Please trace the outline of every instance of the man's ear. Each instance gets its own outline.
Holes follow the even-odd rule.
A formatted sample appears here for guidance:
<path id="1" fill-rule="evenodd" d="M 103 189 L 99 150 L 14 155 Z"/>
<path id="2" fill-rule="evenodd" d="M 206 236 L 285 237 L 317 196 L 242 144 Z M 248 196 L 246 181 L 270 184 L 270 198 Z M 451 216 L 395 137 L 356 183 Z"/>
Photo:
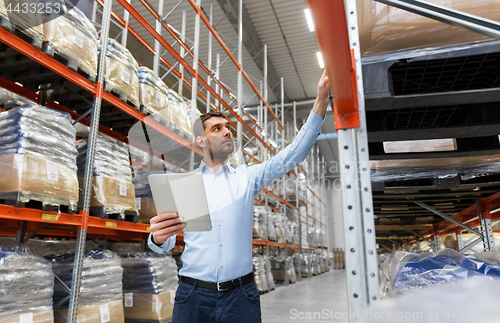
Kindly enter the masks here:
<path id="1" fill-rule="evenodd" d="M 196 142 L 201 148 L 205 148 L 207 146 L 206 141 L 206 137 L 199 136 L 196 138 Z"/>

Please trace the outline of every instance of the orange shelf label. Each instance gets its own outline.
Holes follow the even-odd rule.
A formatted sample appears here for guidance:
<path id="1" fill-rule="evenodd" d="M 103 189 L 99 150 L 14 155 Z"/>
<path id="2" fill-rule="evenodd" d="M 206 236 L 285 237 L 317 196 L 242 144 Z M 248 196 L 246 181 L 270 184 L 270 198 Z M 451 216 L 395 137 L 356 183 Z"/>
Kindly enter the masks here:
<path id="1" fill-rule="evenodd" d="M 118 225 L 114 222 L 106 222 L 106 227 L 115 227 Z"/>
<path id="2" fill-rule="evenodd" d="M 57 221 L 58 220 L 58 216 L 55 214 L 42 214 L 42 219 L 45 220 Z"/>

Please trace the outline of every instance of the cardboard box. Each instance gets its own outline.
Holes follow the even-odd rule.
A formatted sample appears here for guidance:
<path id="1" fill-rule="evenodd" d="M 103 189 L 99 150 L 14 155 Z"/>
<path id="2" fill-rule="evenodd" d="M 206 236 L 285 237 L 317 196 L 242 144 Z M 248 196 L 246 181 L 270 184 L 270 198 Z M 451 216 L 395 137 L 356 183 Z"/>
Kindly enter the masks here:
<path id="1" fill-rule="evenodd" d="M 54 321 L 54 315 L 53 311 L 44 311 L 46 312 L 35 313 L 31 314 L 33 315 L 32 318 L 33 318 L 32 322 L 35 323 L 53 323 Z M 18 323 L 23 321 L 21 318 L 22 315 L 27 315 L 31 317 L 30 313 L 23 313 L 6 318 L 0 319 L 0 323 Z"/>
<path id="2" fill-rule="evenodd" d="M 124 306 L 125 318 L 127 319 L 163 320 L 171 318 L 173 310 L 175 294 L 174 290 L 158 294 L 124 294 Z"/>
<path id="3" fill-rule="evenodd" d="M 140 199 L 137 204 L 138 206 L 140 203 L 140 209 L 138 209 L 139 213 L 139 222 L 149 224 L 151 218 L 157 215 L 157 213 L 154 202 L 153 197 L 139 197 L 135 199 L 138 200 Z"/>
<path id="4" fill-rule="evenodd" d="M 72 11 L 79 9 L 73 8 L 67 15 L 60 15 L 56 18 L 49 20 L 43 24 L 44 37 L 44 41 L 48 41 L 54 47 L 55 51 L 68 60 L 76 60 L 81 69 L 92 77 L 96 77 L 97 69 L 98 41 L 95 37 L 94 33 L 96 33 L 95 28 L 92 31 L 93 26 L 88 26 L 83 21 L 78 25 L 74 20 L 83 18 Z M 74 19 L 68 19 L 69 16 Z"/>
<path id="5" fill-rule="evenodd" d="M 77 313 L 77 323 L 102 323 L 104 320 L 107 323 L 124 323 L 124 314 L 123 305 L 122 301 L 114 301 L 103 303 L 87 306 L 79 307 Z M 54 310 L 54 323 L 66 323 L 67 321 L 68 310 L 66 309 Z M 102 322 L 101 317 L 105 318 Z"/>
<path id="6" fill-rule="evenodd" d="M 58 163 L 53 162 L 40 158 L 24 154 L 0 155 L 0 158 L 0 189 L 0 193 L 17 192 L 21 191 L 27 194 L 31 193 L 58 199 L 71 200 L 74 205 L 78 199 L 78 181 L 76 171 Z"/>
<path id="7" fill-rule="evenodd" d="M 135 189 L 132 183 L 121 181 L 114 178 L 103 176 L 93 176 L 90 206 L 92 207 L 99 206 L 103 206 L 116 209 L 127 210 L 137 212 L 135 196 Z M 79 178 L 80 188 L 83 189 L 83 178 Z"/>

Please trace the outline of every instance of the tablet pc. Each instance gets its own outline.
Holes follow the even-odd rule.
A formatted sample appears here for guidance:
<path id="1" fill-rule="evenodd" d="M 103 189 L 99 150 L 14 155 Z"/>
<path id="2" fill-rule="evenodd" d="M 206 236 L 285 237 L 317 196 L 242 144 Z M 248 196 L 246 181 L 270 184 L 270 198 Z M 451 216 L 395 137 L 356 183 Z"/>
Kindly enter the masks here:
<path id="1" fill-rule="evenodd" d="M 158 214 L 168 212 L 177 212 L 179 216 L 184 218 L 186 225 L 183 232 L 210 231 L 212 227 L 202 174 L 196 173 L 173 173 L 171 174 L 153 174 L 148 177 L 157 213 Z"/>

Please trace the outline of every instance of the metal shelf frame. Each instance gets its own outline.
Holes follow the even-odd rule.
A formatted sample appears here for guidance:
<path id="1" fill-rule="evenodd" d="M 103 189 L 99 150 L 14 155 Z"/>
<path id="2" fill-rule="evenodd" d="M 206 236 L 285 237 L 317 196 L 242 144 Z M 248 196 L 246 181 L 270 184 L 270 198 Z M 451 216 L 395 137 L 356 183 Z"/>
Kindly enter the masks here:
<path id="1" fill-rule="evenodd" d="M 237 132 L 237 139 L 242 148 L 243 139 L 259 148 L 260 160 L 264 161 L 277 152 L 269 145 L 269 126 L 274 127 L 276 135 L 280 134 L 282 143 L 280 148 L 284 149 L 289 140 L 285 139 L 284 82 L 281 78 L 281 109 L 273 110 L 267 100 L 267 65 L 264 72 L 262 95 L 243 68 L 242 55 L 242 40 L 243 34 L 241 13 L 243 0 L 239 0 L 238 60 L 234 57 L 212 25 L 201 9 L 201 0 L 187 0 L 196 12 L 194 45 L 191 49 L 185 42 L 185 33 L 179 35 L 164 21 L 178 5 L 163 17 L 163 0 L 159 0 L 159 11 L 155 12 L 152 6 L 145 0 L 139 0 L 157 20 L 154 28 L 127 0 L 116 0 L 124 9 L 123 18 L 112 9 L 113 0 L 95 0 L 93 12 L 94 23 L 98 6 L 102 7 L 100 37 L 101 43 L 107 43 L 111 22 L 122 26 L 121 37 L 122 44 L 126 45 L 129 32 L 155 57 L 153 69 L 158 73 L 161 67 L 178 78 L 181 91 L 184 84 L 192 89 L 191 106 L 196 109 L 199 99 L 207 102 L 207 110 L 226 110 L 237 120 L 237 124 L 230 121 Z M 77 242 L 68 315 L 68 323 L 76 322 L 83 259 L 86 237 L 144 242 L 149 232 L 149 225 L 102 219 L 89 216 L 90 196 L 92 181 L 91 167 L 95 153 L 96 136 L 100 132 L 125 143 L 129 142 L 127 136 L 100 125 L 100 108 L 103 100 L 131 117 L 145 124 L 191 151 L 190 169 L 193 168 L 194 154 L 202 155 L 201 149 L 195 146 L 193 140 L 187 140 L 166 128 L 103 89 L 107 46 L 103 46 L 98 58 L 98 70 L 96 82 L 91 82 L 76 72 L 0 27 L 0 41 L 93 95 L 92 109 L 81 115 L 51 100 L 43 102 L 48 107 L 69 113 L 72 118 L 89 127 L 88 151 L 86 163 L 82 199 L 82 209 L 79 214 L 69 214 L 0 205 L 0 223 L 5 224 L 0 232 L 7 235 L 22 233 L 22 240 L 26 234 L 32 235 L 76 238 Z M 202 22 L 223 49 L 238 71 L 238 97 L 232 96 L 229 89 L 219 80 L 220 56 L 217 52 L 217 65 L 214 71 L 211 67 L 211 56 L 207 67 L 198 57 L 200 28 Z M 312 207 L 299 200 L 297 187 L 295 205 L 286 200 L 284 184 L 282 196 L 271 188 L 265 189 L 265 201 L 255 200 L 276 211 L 282 209 L 289 218 L 298 219 L 299 226 L 308 226 L 311 218 L 315 226 L 326 226 L 322 216 L 327 214 L 321 210 L 321 204 L 326 205 L 318 195 L 308 188 L 316 199 L 318 211 L 312 216 L 300 217 L 299 206 Z M 243 109 L 243 78 L 249 84 L 259 98 L 261 107 L 256 120 Z M 35 93 L 5 78 L 0 78 L 0 86 L 36 102 L 41 102 L 42 93 Z M 268 254 L 269 247 L 284 248 L 288 252 L 303 252 L 302 243 L 295 245 L 256 240 L 253 245 L 265 247 Z M 155 38 L 154 47 L 145 41 L 129 24 L 130 16 Z M 181 48 L 180 53 L 160 34 L 165 29 Z M 160 54 L 164 49 L 178 61 L 173 65 Z M 181 162 L 153 152 L 155 156 L 160 157 L 175 165 L 182 166 Z M 295 176 L 297 185 L 299 172 L 308 175 L 300 164 L 291 174 Z M 269 197 L 278 201 L 278 208 L 268 204 Z M 224 95 L 239 108 L 237 113 L 225 99 Z M 199 75 L 199 68 L 207 74 L 207 81 Z M 191 66 L 184 57 L 188 55 L 194 60 Z M 243 120 L 243 114 L 250 119 L 253 126 Z M 273 122 L 267 122 L 268 111 L 273 118 Z M 263 54 L 267 59 L 267 46 L 263 46 Z M 308 252 L 320 248 L 309 246 Z M 192 76 L 191 82 L 187 78 L 185 72 Z M 260 161 L 247 153 L 255 162 Z M 294 134 L 297 128 L 294 118 Z M 293 212 L 297 212 L 298 216 L 294 217 Z M 211 86 L 214 81 L 215 89 Z M 294 116 L 296 111 L 294 103 Z"/>

